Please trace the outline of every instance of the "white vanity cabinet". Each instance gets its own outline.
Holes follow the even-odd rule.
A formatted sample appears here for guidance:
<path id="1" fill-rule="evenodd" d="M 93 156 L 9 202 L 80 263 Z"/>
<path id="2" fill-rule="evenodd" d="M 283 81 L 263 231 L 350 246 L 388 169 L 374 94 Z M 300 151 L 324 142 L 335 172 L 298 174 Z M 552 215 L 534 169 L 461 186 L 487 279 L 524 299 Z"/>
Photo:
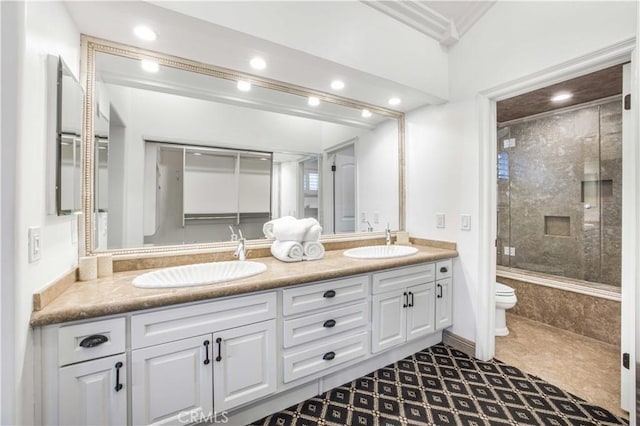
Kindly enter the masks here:
<path id="1" fill-rule="evenodd" d="M 77 425 L 121 425 L 127 422 L 127 363 L 125 351 L 125 318 L 115 318 L 84 323 L 50 326 L 41 331 L 42 346 L 49 348 L 42 354 L 43 370 L 42 386 L 51 396 L 43 401 L 43 414 L 43 424 Z"/>
<path id="2" fill-rule="evenodd" d="M 451 317 L 451 282 L 450 278 L 435 282 L 438 264 L 430 263 L 420 265 L 396 269 L 373 274 L 372 296 L 372 353 L 380 352 L 414 339 L 434 333 L 438 329 L 450 325 Z M 443 269 L 448 265 L 448 277 L 450 277 L 451 261 L 442 262 Z M 442 291 L 437 294 L 436 290 Z"/>
<path id="3" fill-rule="evenodd" d="M 314 375 L 333 371 L 369 354 L 369 322 L 370 314 L 369 287 L 370 275 L 362 275 L 343 279 L 340 279 L 283 290 L 283 382 L 288 383 Z"/>
<path id="4" fill-rule="evenodd" d="M 132 351 L 132 422 L 137 425 L 188 424 L 210 419 L 217 412 L 227 411 L 274 392 L 276 388 L 276 338 L 275 333 L 276 295 L 272 292 L 176 308 L 172 308 L 134 315 L 131 319 Z"/>

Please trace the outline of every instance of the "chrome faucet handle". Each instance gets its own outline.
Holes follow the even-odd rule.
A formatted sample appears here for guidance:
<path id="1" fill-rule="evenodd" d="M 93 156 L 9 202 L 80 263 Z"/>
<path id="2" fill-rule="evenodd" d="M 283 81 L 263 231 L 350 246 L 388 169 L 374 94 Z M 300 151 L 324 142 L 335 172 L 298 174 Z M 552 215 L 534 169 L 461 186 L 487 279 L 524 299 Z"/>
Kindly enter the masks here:
<path id="1" fill-rule="evenodd" d="M 231 236 L 231 241 L 234 242 L 238 240 L 238 235 L 236 234 L 232 225 L 229 225 L 229 229 L 230 229 L 232 235 Z"/>
<path id="2" fill-rule="evenodd" d="M 246 259 L 245 240 L 240 229 L 239 228 L 238 233 L 239 233 L 238 246 L 234 254 L 234 257 L 236 257 L 241 261 L 245 261 Z"/>
<path id="3" fill-rule="evenodd" d="M 368 226 L 367 228 L 367 232 L 373 232 L 373 228 L 370 222 L 367 220 L 368 221 L 364 221 L 366 222 Z"/>

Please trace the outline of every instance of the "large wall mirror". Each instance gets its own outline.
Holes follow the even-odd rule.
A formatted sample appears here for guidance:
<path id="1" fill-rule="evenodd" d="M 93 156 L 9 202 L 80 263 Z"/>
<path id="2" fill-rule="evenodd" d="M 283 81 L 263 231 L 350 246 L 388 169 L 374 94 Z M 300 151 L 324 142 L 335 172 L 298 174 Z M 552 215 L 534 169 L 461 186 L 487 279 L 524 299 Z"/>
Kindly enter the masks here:
<path id="1" fill-rule="evenodd" d="M 322 224 L 324 237 L 384 230 L 388 223 L 392 230 L 404 228 L 403 113 L 250 75 L 89 37 L 83 35 L 83 42 L 87 90 L 85 132 L 85 244 L 87 253 L 107 251 L 123 254 L 158 252 L 183 248 L 204 248 L 232 240 L 232 233 L 240 229 L 247 239 L 263 240 L 262 225 L 269 220 L 283 216 L 314 217 Z"/>

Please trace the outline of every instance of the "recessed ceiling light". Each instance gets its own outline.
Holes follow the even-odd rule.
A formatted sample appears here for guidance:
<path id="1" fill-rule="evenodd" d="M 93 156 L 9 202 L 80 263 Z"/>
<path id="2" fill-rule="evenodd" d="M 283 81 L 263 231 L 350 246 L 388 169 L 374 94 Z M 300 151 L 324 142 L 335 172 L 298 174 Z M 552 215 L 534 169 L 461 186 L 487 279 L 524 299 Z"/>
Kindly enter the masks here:
<path id="1" fill-rule="evenodd" d="M 266 68 L 266 63 L 264 59 L 260 57 L 255 57 L 251 59 L 250 64 L 251 67 L 257 70 L 262 70 Z"/>
<path id="2" fill-rule="evenodd" d="M 572 98 L 573 94 L 567 92 L 563 92 L 555 95 L 551 98 L 551 101 L 556 102 L 561 102 L 569 99 Z"/>
<path id="3" fill-rule="evenodd" d="M 319 105 L 320 101 L 317 97 L 311 96 L 308 99 L 308 104 L 311 106 L 315 106 Z"/>
<path id="4" fill-rule="evenodd" d="M 388 104 L 393 106 L 398 105 L 401 103 L 401 99 L 396 97 L 393 97 L 389 99 Z"/>
<path id="5" fill-rule="evenodd" d="M 238 90 L 246 92 L 251 90 L 251 83 L 247 81 L 242 81 L 242 80 L 237 82 L 237 86 Z"/>
<path id="6" fill-rule="evenodd" d="M 150 28 L 146 26 L 141 25 L 134 28 L 134 34 L 139 38 L 146 41 L 152 41 L 156 40 L 157 36 L 155 32 Z"/>
<path id="7" fill-rule="evenodd" d="M 142 69 L 146 71 L 151 73 L 155 73 L 159 71 L 159 65 L 157 62 L 150 60 L 141 60 L 141 65 Z"/>
<path id="8" fill-rule="evenodd" d="M 342 90 L 345 86 L 344 82 L 340 80 L 335 80 L 331 82 L 331 88 L 335 90 Z"/>
<path id="9" fill-rule="evenodd" d="M 369 110 L 365 109 L 363 109 L 362 112 L 362 117 L 367 118 L 368 118 L 372 116 L 372 114 Z"/>

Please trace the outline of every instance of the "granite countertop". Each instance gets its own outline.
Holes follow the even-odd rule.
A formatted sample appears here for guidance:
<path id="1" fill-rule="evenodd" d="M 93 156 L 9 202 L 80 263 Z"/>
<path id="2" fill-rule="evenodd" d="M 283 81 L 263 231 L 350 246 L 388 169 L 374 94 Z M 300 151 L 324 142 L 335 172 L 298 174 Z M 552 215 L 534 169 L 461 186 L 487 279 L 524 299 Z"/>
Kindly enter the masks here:
<path id="1" fill-rule="evenodd" d="M 134 287 L 132 282 L 135 277 L 155 269 L 120 272 L 110 277 L 82 282 L 74 282 L 61 294 L 41 309 L 32 313 L 31 323 L 33 327 L 91 318 L 171 305 L 280 288 L 305 283 L 324 280 L 455 257 L 459 254 L 454 250 L 415 245 L 419 251 L 415 255 L 397 258 L 379 259 L 354 259 L 343 256 L 344 250 L 327 251 L 322 260 L 291 263 L 284 263 L 272 257 L 265 257 L 250 259 L 267 264 L 267 269 L 264 273 L 248 278 L 217 284 L 190 287 L 155 289 L 146 289 Z"/>

